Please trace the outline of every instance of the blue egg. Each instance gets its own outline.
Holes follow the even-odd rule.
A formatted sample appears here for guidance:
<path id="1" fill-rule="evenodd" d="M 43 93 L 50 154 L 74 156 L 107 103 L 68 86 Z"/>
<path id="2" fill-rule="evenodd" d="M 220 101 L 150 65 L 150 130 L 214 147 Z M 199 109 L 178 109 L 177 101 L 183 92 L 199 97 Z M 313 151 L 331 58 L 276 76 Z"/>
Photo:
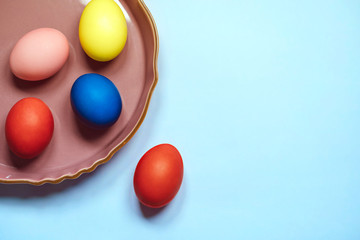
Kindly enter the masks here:
<path id="1" fill-rule="evenodd" d="M 99 74 L 89 73 L 90 74 L 85 74 L 79 77 L 74 83 L 71 90 L 71 103 L 74 111 L 84 123 L 93 127 L 108 127 L 114 124 L 120 116 L 122 108 L 122 101 L 118 90 L 111 80 Z"/>

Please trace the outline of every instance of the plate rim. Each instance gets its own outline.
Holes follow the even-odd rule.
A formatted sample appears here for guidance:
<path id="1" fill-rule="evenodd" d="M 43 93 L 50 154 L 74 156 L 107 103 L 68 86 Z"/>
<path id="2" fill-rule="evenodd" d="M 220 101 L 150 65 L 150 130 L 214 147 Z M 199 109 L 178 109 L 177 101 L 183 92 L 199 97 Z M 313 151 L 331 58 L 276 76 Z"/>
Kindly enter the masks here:
<path id="1" fill-rule="evenodd" d="M 99 166 L 109 161 L 115 153 L 125 145 L 135 134 L 140 127 L 146 116 L 150 102 L 152 96 L 156 85 L 158 81 L 158 64 L 159 42 L 159 38 L 157 28 L 153 17 L 145 3 L 144 0 L 137 0 L 137 2 L 145 14 L 145 17 L 148 19 L 151 26 L 152 33 L 154 40 L 154 49 L 153 64 L 154 78 L 149 90 L 145 103 L 144 108 L 139 119 L 132 130 L 130 132 L 122 141 L 109 151 L 109 153 L 103 158 L 97 160 L 89 167 L 83 168 L 79 170 L 75 173 L 71 173 L 63 175 L 57 178 L 45 178 L 37 181 L 28 179 L 0 179 L 0 183 L 11 184 L 21 184 L 42 185 L 46 183 L 57 184 L 67 179 L 76 179 L 85 173 L 89 173 L 95 170 Z"/>

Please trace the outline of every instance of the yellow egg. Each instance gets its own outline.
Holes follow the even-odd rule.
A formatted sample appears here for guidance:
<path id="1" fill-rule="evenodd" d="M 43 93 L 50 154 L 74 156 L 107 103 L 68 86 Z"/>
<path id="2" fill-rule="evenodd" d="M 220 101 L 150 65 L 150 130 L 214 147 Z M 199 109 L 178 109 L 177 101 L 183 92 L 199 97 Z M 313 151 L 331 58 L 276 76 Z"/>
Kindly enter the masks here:
<path id="1" fill-rule="evenodd" d="M 109 61 L 118 56 L 123 49 L 125 45 L 127 37 L 127 27 L 124 15 L 120 7 L 112 0 L 92 0 L 86 6 L 81 16 L 79 26 L 79 37 L 81 45 L 83 49 L 89 57 L 95 60 L 104 62 Z"/>

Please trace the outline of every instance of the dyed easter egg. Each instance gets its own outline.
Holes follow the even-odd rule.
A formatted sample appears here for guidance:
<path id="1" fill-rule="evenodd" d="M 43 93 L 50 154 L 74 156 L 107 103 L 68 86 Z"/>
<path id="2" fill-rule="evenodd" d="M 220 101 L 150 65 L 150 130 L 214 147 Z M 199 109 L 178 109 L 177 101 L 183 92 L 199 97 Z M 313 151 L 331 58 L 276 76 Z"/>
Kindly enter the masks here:
<path id="1" fill-rule="evenodd" d="M 124 47 L 127 39 L 127 26 L 125 17 L 120 7 L 116 4 L 114 0 L 92 0 L 86 6 L 81 16 L 79 24 L 79 37 L 81 45 L 86 54 L 91 58 L 98 61 L 102 61 L 102 62 L 111 60 L 118 56 Z"/>
<path id="2" fill-rule="evenodd" d="M 32 81 L 42 80 L 51 77 L 60 70 L 67 60 L 69 55 L 69 45 L 67 39 L 64 34 L 57 30 L 52 28 L 40 28 L 29 32 L 19 39 L 14 47 L 10 55 L 10 68 L 13 74 L 20 79 Z"/>
<path id="3" fill-rule="evenodd" d="M 122 101 L 118 90 L 111 80 L 99 74 L 93 73 L 85 74 L 79 77 L 74 83 L 71 90 L 71 102 L 73 109 L 80 119 L 87 125 L 93 127 L 108 127 L 115 123 L 121 114 L 122 106 Z"/>
<path id="4" fill-rule="evenodd" d="M 135 170 L 133 184 L 136 195 L 141 203 L 149 207 L 158 208 L 165 206 L 174 198 L 180 188 L 183 177 L 183 163 L 182 158 L 178 150 L 173 146 L 169 144 L 161 144 L 152 148 L 144 154 L 138 163 Z"/>
<path id="5" fill-rule="evenodd" d="M 51 140 L 54 128 L 54 122 L 52 114 L 48 106 L 40 99 L 29 97 L 30 98 L 25 98 L 17 102 L 11 109 L 8 114 L 6 119 L 5 130 L 6 139 L 9 147 L 12 152 L 19 157 L 25 159 L 31 159 L 39 155 L 47 147 Z"/>

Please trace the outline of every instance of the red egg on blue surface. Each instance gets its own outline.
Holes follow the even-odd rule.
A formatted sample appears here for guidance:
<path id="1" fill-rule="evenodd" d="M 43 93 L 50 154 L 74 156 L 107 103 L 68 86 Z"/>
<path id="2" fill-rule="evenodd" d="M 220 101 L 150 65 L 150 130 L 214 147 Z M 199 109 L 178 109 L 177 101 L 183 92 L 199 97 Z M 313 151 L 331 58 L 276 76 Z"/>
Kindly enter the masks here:
<path id="1" fill-rule="evenodd" d="M 50 142 L 53 134 L 54 124 L 53 116 L 48 106 L 40 99 L 29 97 L 30 98 L 25 98 L 19 101 L 13 106 L 9 112 L 6 120 L 5 129 L 6 140 L 11 151 L 20 158 L 27 159 L 31 159 L 39 155 L 47 146 Z"/>
<path id="2" fill-rule="evenodd" d="M 183 163 L 182 158 L 178 150 L 173 146 L 169 144 L 161 144 L 152 148 L 144 154 L 138 163 L 134 175 L 133 183 L 135 192 L 140 202 L 146 206 L 154 208 L 159 208 L 168 204 L 175 196 L 179 190 L 183 179 Z"/>

